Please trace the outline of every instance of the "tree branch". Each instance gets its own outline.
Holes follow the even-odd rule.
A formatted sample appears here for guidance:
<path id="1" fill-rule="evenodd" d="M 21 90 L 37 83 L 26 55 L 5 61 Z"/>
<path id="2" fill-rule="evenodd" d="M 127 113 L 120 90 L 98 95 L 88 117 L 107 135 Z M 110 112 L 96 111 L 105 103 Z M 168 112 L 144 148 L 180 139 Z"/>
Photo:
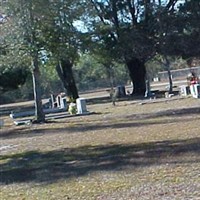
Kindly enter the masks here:
<path id="1" fill-rule="evenodd" d="M 137 20 L 135 16 L 135 8 L 134 3 L 131 3 L 131 0 L 127 0 L 128 7 L 132 18 L 132 23 L 134 26 L 137 22 Z"/>

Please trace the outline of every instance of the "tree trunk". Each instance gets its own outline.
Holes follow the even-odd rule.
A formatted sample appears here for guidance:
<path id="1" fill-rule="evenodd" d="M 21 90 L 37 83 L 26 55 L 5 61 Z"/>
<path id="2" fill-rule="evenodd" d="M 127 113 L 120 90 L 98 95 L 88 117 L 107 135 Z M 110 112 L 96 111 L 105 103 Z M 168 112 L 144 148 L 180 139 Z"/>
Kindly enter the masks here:
<path id="1" fill-rule="evenodd" d="M 167 73 L 168 71 L 169 85 L 169 94 L 173 92 L 173 85 L 171 72 L 169 68 L 168 67 Z"/>
<path id="2" fill-rule="evenodd" d="M 63 84 L 63 85 L 67 92 L 67 96 L 73 101 L 75 101 L 78 97 L 79 99 L 78 91 L 76 86 L 75 81 L 73 74 L 72 67 L 72 63 L 70 61 L 66 60 L 60 60 L 59 64 L 56 67 L 57 72 Z"/>
<path id="3" fill-rule="evenodd" d="M 38 123 L 45 122 L 45 115 L 43 111 L 42 104 L 41 94 L 40 81 L 40 74 L 38 60 L 36 56 L 35 58 L 33 58 L 32 62 L 33 72 L 32 70 L 33 86 L 34 93 L 35 109 L 35 122 Z"/>
<path id="4" fill-rule="evenodd" d="M 173 92 L 173 85 L 172 76 L 170 68 L 170 62 L 168 58 L 167 57 L 166 55 L 165 58 L 166 63 L 165 64 L 168 75 L 169 83 L 169 92 L 168 90 L 169 94 Z"/>
<path id="5" fill-rule="evenodd" d="M 111 64 L 106 65 L 105 63 L 104 66 L 106 70 L 107 77 L 108 77 L 111 89 L 115 88 L 114 87 L 114 72 Z"/>
<path id="6" fill-rule="evenodd" d="M 145 67 L 144 62 L 143 62 L 136 58 L 132 58 L 134 59 L 129 60 L 126 62 L 129 72 L 129 74 L 133 84 L 133 90 L 132 95 L 144 95 L 146 90 L 145 78 L 146 76 L 146 71 Z"/>

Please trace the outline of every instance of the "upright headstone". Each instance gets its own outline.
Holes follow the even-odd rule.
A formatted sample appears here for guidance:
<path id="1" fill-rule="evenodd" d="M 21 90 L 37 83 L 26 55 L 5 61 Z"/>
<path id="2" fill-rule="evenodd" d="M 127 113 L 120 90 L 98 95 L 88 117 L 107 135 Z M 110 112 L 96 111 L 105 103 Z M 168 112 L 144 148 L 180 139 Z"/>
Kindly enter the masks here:
<path id="1" fill-rule="evenodd" d="M 125 86 L 121 85 L 120 85 L 116 87 L 115 94 L 116 98 L 125 97 L 126 95 Z"/>
<path id="2" fill-rule="evenodd" d="M 61 101 L 60 108 L 67 108 L 67 101 L 66 97 L 62 97 Z"/>
<path id="3" fill-rule="evenodd" d="M 197 94 L 197 98 L 200 98 L 200 84 L 196 84 L 195 86 Z"/>
<path id="4" fill-rule="evenodd" d="M 194 84 L 190 85 L 190 87 L 191 95 L 195 98 L 200 98 L 200 84 Z"/>
<path id="5" fill-rule="evenodd" d="M 190 91 L 189 86 L 185 85 L 181 85 L 183 86 L 180 86 L 180 95 L 182 96 L 186 96 L 190 94 Z"/>
<path id="6" fill-rule="evenodd" d="M 77 114 L 83 114 L 87 113 L 86 102 L 85 98 L 79 98 L 76 100 L 77 110 Z"/>

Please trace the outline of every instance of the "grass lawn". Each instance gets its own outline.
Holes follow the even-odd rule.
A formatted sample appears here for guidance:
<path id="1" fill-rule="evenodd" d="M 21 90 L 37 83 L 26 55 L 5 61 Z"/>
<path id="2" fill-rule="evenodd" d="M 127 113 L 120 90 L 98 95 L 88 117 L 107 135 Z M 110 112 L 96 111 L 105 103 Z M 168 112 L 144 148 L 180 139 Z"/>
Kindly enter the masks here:
<path id="1" fill-rule="evenodd" d="M 76 200 L 80 199 L 87 200 L 141 200 L 158 200 L 162 199 L 179 200 L 200 200 L 200 99 L 174 97 L 168 100 L 162 101 L 157 100 L 145 103 L 128 100 L 117 102 L 115 107 L 109 102 L 90 104 L 86 107 L 93 113 L 89 115 L 52 120 L 47 124 L 15 126 L 8 117 L 4 117 L 5 125 L 0 131 L 0 146 L 1 150 L 0 159 L 0 200 L 54 200 L 71 199 Z"/>

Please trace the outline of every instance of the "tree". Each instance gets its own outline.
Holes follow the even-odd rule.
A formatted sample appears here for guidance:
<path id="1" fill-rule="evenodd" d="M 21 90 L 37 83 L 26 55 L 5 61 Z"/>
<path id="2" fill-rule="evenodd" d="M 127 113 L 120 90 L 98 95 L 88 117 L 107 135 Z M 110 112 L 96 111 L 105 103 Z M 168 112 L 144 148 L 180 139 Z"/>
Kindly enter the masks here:
<path id="1" fill-rule="evenodd" d="M 1 95 L 9 91 L 18 89 L 21 86 L 25 83 L 27 78 L 29 74 L 29 71 L 25 63 L 21 62 L 16 63 L 16 59 L 11 58 L 10 45 L 9 45 L 11 38 L 12 40 L 11 34 L 12 26 L 12 22 L 6 14 L 6 5 L 4 8 L 4 4 L 6 4 L 6 2 L 2 2 L 0 6 L 0 28 L 1 32 L 0 37 L 0 91 Z"/>
<path id="2" fill-rule="evenodd" d="M 0 90 L 1 92 L 5 92 L 10 90 L 14 90 L 19 88 L 19 86 L 23 85 L 26 81 L 29 72 L 28 70 L 21 67 L 14 66 L 13 68 L 3 67 L 0 68 Z"/>
<path id="3" fill-rule="evenodd" d="M 125 70 L 123 65 L 113 61 L 105 59 L 106 58 L 106 54 L 104 58 L 102 53 L 97 55 L 90 52 L 79 55 L 81 56 L 80 57 L 80 58 L 76 65 L 74 69 L 74 72 L 78 88 L 83 90 L 94 89 L 102 87 L 111 87 L 111 88 L 117 85 L 118 84 L 124 84 L 126 83 L 128 79 L 127 70 Z"/>
<path id="4" fill-rule="evenodd" d="M 134 87 L 133 94 L 144 94 L 145 90 L 145 76 L 146 72 L 144 64 L 145 63 L 146 55 L 143 54 L 145 48 L 150 44 L 148 39 L 142 31 L 143 27 L 141 22 L 137 21 L 137 18 L 141 18 L 140 14 L 136 15 L 135 5 L 129 1 L 120 1 L 116 0 L 102 1 L 91 0 L 90 3 L 94 8 L 91 12 L 93 16 L 91 24 L 94 25 L 93 31 L 94 37 L 93 35 L 94 40 L 100 44 L 100 45 L 104 44 L 104 48 L 108 50 L 113 57 L 113 59 L 123 60 L 126 64 L 128 68 L 130 76 L 132 80 Z M 140 44 L 145 42 L 145 47 L 144 45 L 141 49 Z M 99 18 L 94 17 L 96 14 Z"/>
<path id="5" fill-rule="evenodd" d="M 175 3 L 171 5 L 172 7 L 169 12 L 162 8 L 159 9 L 157 13 L 157 30 L 158 36 L 155 41 L 156 41 L 156 50 L 162 57 L 162 63 L 165 67 L 168 72 L 169 80 L 169 91 L 171 94 L 173 87 L 170 69 L 170 63 L 171 57 L 180 57 L 184 58 L 188 60 L 193 57 L 200 56 L 200 48 L 198 44 L 200 43 L 200 36 L 199 38 L 200 28 L 199 22 L 200 14 L 200 1 L 190 0 L 192 1 L 186 1 L 182 2 L 179 6 L 175 7 Z"/>
<path id="6" fill-rule="evenodd" d="M 183 52 L 182 53 L 183 57 L 187 59 L 193 57 L 200 57 L 200 45 L 199 47 L 200 39 L 200 25 L 199 21 L 200 15 L 200 1 L 192 0 L 190 1 L 186 1 L 185 4 L 181 4 L 180 8 L 180 12 L 178 14 L 179 21 L 177 23 L 183 22 L 184 20 L 183 28 L 182 28 L 179 40 L 179 45 Z M 181 45 L 182 42 L 182 47 Z"/>
<path id="7" fill-rule="evenodd" d="M 90 13 L 91 18 L 90 23 L 86 23 L 90 25 L 91 34 L 93 40 L 100 44 L 104 44 L 105 48 L 112 52 L 113 58 L 123 60 L 126 64 L 129 70 L 129 73 L 132 80 L 134 89 L 132 94 L 144 94 L 145 90 L 145 80 L 146 74 L 145 63 L 150 59 L 154 57 L 157 53 L 161 53 L 161 48 L 164 44 L 164 39 L 169 39 L 169 35 L 177 36 L 173 26 L 170 26 L 167 37 L 163 37 L 166 31 L 164 22 L 174 15 L 179 10 L 177 8 L 179 1 L 175 0 L 163 1 L 147 0 L 135 1 L 127 0 L 90 0 L 89 3 L 87 13 Z M 164 25 L 164 29 L 160 27 L 160 23 Z M 169 55 L 168 50 L 164 54 Z M 162 23 L 160 20 L 162 16 Z"/>
<path id="8" fill-rule="evenodd" d="M 79 44 L 80 43 L 79 38 L 79 33 L 74 24 L 78 19 L 80 15 L 79 11 L 80 9 L 79 1 L 71 1 L 55 0 L 53 1 L 49 1 L 47 8 L 50 13 L 45 15 L 47 23 L 43 27 L 42 31 L 45 39 L 45 44 L 47 49 L 51 54 L 51 58 L 53 58 L 56 64 L 56 69 L 60 78 L 62 81 L 65 88 L 67 92 L 68 97 L 73 100 L 73 101 L 79 97 L 73 73 L 73 66 L 75 62 L 78 58 Z"/>
<path id="9" fill-rule="evenodd" d="M 12 17 L 12 32 L 14 33 L 10 39 L 9 43 L 10 47 L 9 52 L 10 53 L 17 56 L 21 61 L 24 57 L 29 62 L 32 73 L 34 93 L 35 107 L 35 121 L 39 123 L 45 121 L 45 116 L 43 112 L 41 97 L 40 84 L 40 72 L 39 65 L 40 63 L 39 58 L 42 48 L 40 40 L 40 17 L 42 12 L 41 7 L 42 4 L 38 1 L 29 0 L 31 1 L 20 0 L 14 1 L 8 1 L 9 9 L 9 13 Z"/>

